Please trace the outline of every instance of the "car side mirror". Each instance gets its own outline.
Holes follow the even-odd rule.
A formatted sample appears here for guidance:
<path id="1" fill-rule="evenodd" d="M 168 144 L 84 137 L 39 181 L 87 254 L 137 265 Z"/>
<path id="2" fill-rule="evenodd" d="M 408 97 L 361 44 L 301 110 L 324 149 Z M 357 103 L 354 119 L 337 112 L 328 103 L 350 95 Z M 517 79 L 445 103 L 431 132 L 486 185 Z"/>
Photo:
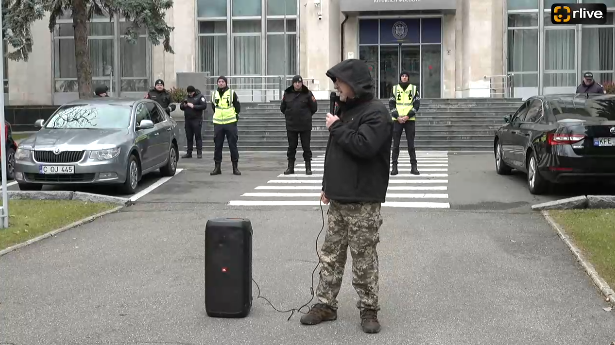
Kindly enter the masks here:
<path id="1" fill-rule="evenodd" d="M 144 119 L 143 121 L 142 119 L 137 128 L 139 130 L 146 129 L 150 129 L 154 127 L 154 123 L 150 120 L 148 120 Z"/>
<path id="2" fill-rule="evenodd" d="M 42 128 L 44 123 L 44 119 L 39 119 L 35 121 L 34 126 L 36 128 Z"/>
<path id="3" fill-rule="evenodd" d="M 167 108 L 166 107 L 165 111 L 170 117 L 171 115 L 171 109 Z"/>
<path id="4" fill-rule="evenodd" d="M 507 123 L 510 123 L 511 122 L 512 114 L 509 114 L 504 117 L 504 121 Z"/>

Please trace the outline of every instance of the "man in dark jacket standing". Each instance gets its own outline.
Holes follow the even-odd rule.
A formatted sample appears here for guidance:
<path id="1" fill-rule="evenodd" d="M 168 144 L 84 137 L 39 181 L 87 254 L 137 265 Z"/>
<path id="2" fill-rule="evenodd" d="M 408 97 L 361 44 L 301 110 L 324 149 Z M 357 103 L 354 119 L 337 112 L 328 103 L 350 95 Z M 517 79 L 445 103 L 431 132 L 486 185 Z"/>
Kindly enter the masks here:
<path id="1" fill-rule="evenodd" d="M 576 92 L 577 94 L 582 93 L 590 93 L 607 94 L 603 86 L 594 80 L 592 72 L 586 72 L 583 79 L 582 83 L 577 87 Z"/>
<path id="2" fill-rule="evenodd" d="M 331 68 L 327 73 L 341 95 L 335 114 L 327 114 L 326 125 L 330 133 L 326 150 L 321 197 L 322 204 L 330 204 L 328 211 L 328 228 L 320 257 L 321 268 L 320 279 L 316 294 L 318 301 L 301 320 L 302 324 L 313 325 L 325 321 L 331 321 L 337 318 L 337 296 L 341 286 L 346 259 L 347 247 L 350 247 L 352 259 L 353 285 L 360 298 L 357 306 L 360 310 L 361 326 L 365 333 L 378 333 L 381 327 L 377 317 L 379 309 L 378 294 L 378 258 L 376 247 L 379 242 L 379 229 L 383 222 L 380 211 L 388 190 L 390 154 L 393 126 L 389 113 L 383 103 L 374 97 L 373 82 L 367 65 L 358 59 L 347 59 Z"/>
<path id="3" fill-rule="evenodd" d="M 295 159 L 299 138 L 300 136 L 307 176 L 312 174 L 311 165 L 312 153 L 310 147 L 312 124 L 312 116 L 317 110 L 317 102 L 311 91 L 304 85 L 301 76 L 297 75 L 292 78 L 293 85 L 286 89 L 280 106 L 280 111 L 285 114 L 288 143 L 287 157 L 288 159 L 288 167 L 284 174 L 294 174 L 294 167 Z"/>
<path id="4" fill-rule="evenodd" d="M 192 158 L 193 144 L 193 137 L 196 141 L 197 158 L 202 159 L 202 134 L 203 112 L 206 108 L 206 100 L 199 90 L 195 89 L 194 86 L 188 86 L 186 90 L 189 96 L 180 104 L 180 109 L 184 111 L 185 119 L 185 128 L 187 140 L 187 154 L 182 157 L 185 158 Z"/>
<path id="5" fill-rule="evenodd" d="M 170 104 L 172 101 L 170 92 L 164 88 L 164 82 L 161 78 L 155 81 L 155 87 L 149 90 L 145 97 L 146 98 L 155 101 L 160 104 L 163 109 L 168 113 L 175 110 L 175 106 Z"/>
<path id="6" fill-rule="evenodd" d="M 411 174 L 420 175 L 417 165 L 417 160 L 415 146 L 416 120 L 416 114 L 420 107 L 420 95 L 417 86 L 409 83 L 409 78 L 410 74 L 407 72 L 400 73 L 400 84 L 393 86 L 393 94 L 389 101 L 389 107 L 391 111 L 391 116 L 394 123 L 393 136 L 392 163 L 391 175 L 398 175 L 398 159 L 400 151 L 400 141 L 404 130 L 406 134 L 408 152 L 410 157 L 411 167 Z"/>

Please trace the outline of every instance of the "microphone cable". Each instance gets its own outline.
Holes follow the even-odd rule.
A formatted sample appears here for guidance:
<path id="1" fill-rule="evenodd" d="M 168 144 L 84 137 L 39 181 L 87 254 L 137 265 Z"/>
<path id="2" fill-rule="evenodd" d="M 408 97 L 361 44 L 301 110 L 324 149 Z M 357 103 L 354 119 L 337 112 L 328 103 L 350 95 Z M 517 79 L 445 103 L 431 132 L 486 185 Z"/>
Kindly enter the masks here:
<path id="1" fill-rule="evenodd" d="M 321 259 L 318 250 L 318 241 L 320 236 L 324 229 L 325 225 L 324 211 L 323 209 L 322 196 L 319 202 L 321 212 L 322 226 L 316 238 L 315 245 L 316 254 L 318 258 L 318 263 L 314 268 L 312 272 L 311 278 L 312 282 L 311 284 L 310 291 L 311 296 L 310 300 L 298 308 L 294 308 L 286 310 L 280 310 L 275 307 L 270 301 L 270 300 L 263 296 L 261 296 L 261 291 L 259 286 L 257 282 L 252 277 L 252 280 L 256 286 L 258 291 L 256 299 L 262 299 L 266 301 L 276 312 L 282 313 L 286 313 L 290 312 L 291 314 L 286 321 L 290 321 L 295 312 L 299 312 L 303 314 L 307 314 L 307 312 L 300 311 L 305 307 L 309 305 L 315 297 L 314 284 L 314 275 L 318 267 L 321 263 Z"/>

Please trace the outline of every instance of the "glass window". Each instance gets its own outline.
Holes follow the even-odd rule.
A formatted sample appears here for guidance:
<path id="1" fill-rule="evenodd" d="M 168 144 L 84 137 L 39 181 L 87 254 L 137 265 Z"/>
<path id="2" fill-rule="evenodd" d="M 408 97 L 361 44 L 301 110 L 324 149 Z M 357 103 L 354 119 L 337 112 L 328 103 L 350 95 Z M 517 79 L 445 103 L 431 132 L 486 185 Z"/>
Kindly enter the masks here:
<path id="1" fill-rule="evenodd" d="M 233 59 L 233 69 L 232 73 L 235 75 L 261 75 L 262 71 L 261 62 L 262 61 L 261 54 L 261 38 L 259 34 L 258 36 L 237 36 L 233 37 L 233 46 L 234 50 Z"/>
<path id="2" fill-rule="evenodd" d="M 73 104 L 64 106 L 57 112 L 53 116 L 47 123 L 46 128 L 59 128 L 100 129 L 118 129 L 127 128 L 130 123 L 130 116 L 131 108 L 128 106 L 124 106 L 105 104 L 86 104 Z"/>
<path id="3" fill-rule="evenodd" d="M 359 44 L 378 44 L 378 20 L 359 20 Z"/>
<path id="4" fill-rule="evenodd" d="M 232 17 L 239 16 L 262 16 L 262 2 L 259 0 L 232 0 Z"/>
<path id="5" fill-rule="evenodd" d="M 508 14 L 508 27 L 538 27 L 538 13 L 524 13 L 522 14 Z"/>
<path id="6" fill-rule="evenodd" d="M 377 88 L 376 80 L 378 71 L 378 46 L 359 46 L 359 59 L 367 64 L 370 71 L 375 91 Z"/>
<path id="7" fill-rule="evenodd" d="M 573 24 L 562 23 L 554 24 L 552 21 L 552 17 L 551 12 L 545 12 L 544 15 L 544 26 L 551 26 L 560 27 L 565 26 L 572 27 L 576 26 Z"/>
<path id="8" fill-rule="evenodd" d="M 70 78 L 75 80 L 56 81 L 55 92 L 77 92 L 77 84 L 76 80 L 77 76 L 74 39 L 64 39 L 56 39 L 54 64 L 55 78 Z M 91 37 L 88 42 L 90 54 L 91 69 L 94 85 L 103 84 L 111 87 L 111 79 L 114 74 L 114 38 L 96 39 Z M 146 63 L 142 59 L 141 63 Z"/>
<path id="9" fill-rule="evenodd" d="M 134 44 L 129 42 L 127 38 L 123 35 L 131 24 L 128 22 L 120 22 L 120 32 L 122 36 L 120 39 L 120 57 L 121 79 L 121 91 L 131 91 L 129 92 L 145 91 L 149 90 L 147 49 L 148 47 L 145 27 L 139 29 L 140 36 Z"/>
<path id="10" fill-rule="evenodd" d="M 576 46 L 575 41 L 575 30 L 545 30 L 545 49 L 544 68 L 545 66 L 544 83 L 544 87 L 556 87 L 573 86 L 577 84 L 575 53 Z"/>
<path id="11" fill-rule="evenodd" d="M 420 43 L 420 19 L 403 19 L 399 20 L 393 19 L 384 19 L 380 21 L 380 44 L 395 43 L 399 43 L 398 37 L 402 37 L 403 43 Z"/>
<path id="12" fill-rule="evenodd" d="M 232 32 L 235 33 L 260 33 L 261 31 L 261 21 L 259 20 L 236 20 L 232 22 Z"/>
<path id="13" fill-rule="evenodd" d="M 613 27 L 597 28 L 584 28 L 582 30 L 582 46 L 581 65 L 583 71 L 608 71 L 613 70 L 613 64 L 614 40 Z"/>
<path id="14" fill-rule="evenodd" d="M 297 55 L 296 51 L 296 34 L 288 34 L 286 35 L 267 35 L 267 75 L 293 75 L 297 74 L 296 67 L 297 63 L 296 59 Z M 286 55 L 284 57 L 285 41 L 286 40 Z M 286 65 L 286 71 L 284 68 Z"/>
<path id="15" fill-rule="evenodd" d="M 227 31 L 227 22 L 225 21 L 200 21 L 199 24 L 199 34 L 216 33 L 226 33 Z"/>
<path id="16" fill-rule="evenodd" d="M 267 15 L 297 15 L 297 0 L 267 0 Z"/>
<path id="17" fill-rule="evenodd" d="M 604 121 L 615 121 L 615 98 L 611 95 L 601 95 L 600 98 L 591 98 L 587 99 L 580 97 L 573 98 L 567 97 L 555 98 L 550 101 L 550 106 L 553 114 L 557 120 L 570 119 L 580 119 L 596 123 Z"/>
<path id="18" fill-rule="evenodd" d="M 517 10 L 538 9 L 538 0 L 508 0 L 507 3 L 508 10 Z"/>
<path id="19" fill-rule="evenodd" d="M 441 43 L 442 28 L 441 27 L 441 18 L 426 18 L 421 20 L 422 24 L 421 33 L 421 43 Z"/>
<path id="20" fill-rule="evenodd" d="M 199 36 L 199 55 L 200 59 L 199 68 L 200 72 L 208 72 L 211 76 L 225 75 L 229 74 L 227 63 L 227 35 L 221 36 Z"/>
<path id="21" fill-rule="evenodd" d="M 542 105 L 542 101 L 538 99 L 536 99 L 531 102 L 527 115 L 525 119 L 526 122 L 536 122 L 542 117 L 543 113 Z"/>
<path id="22" fill-rule="evenodd" d="M 275 19 L 277 20 L 268 20 L 267 23 L 267 30 L 265 30 L 269 33 L 276 32 L 283 33 L 284 31 L 284 21 L 283 19 L 279 20 Z M 286 22 L 286 32 L 296 32 L 296 20 L 294 19 L 287 19 Z"/>
<path id="23" fill-rule="evenodd" d="M 607 7 L 615 7 L 615 0 L 581 0 L 582 3 L 595 3 L 606 4 Z"/>
<path id="24" fill-rule="evenodd" d="M 508 30 L 508 68 L 509 72 L 538 72 L 538 29 L 516 29 L 514 30 Z"/>
<path id="25" fill-rule="evenodd" d="M 227 17 L 227 0 L 197 0 L 197 17 Z"/>
<path id="26" fill-rule="evenodd" d="M 421 54 L 422 82 L 422 88 L 423 92 L 421 96 L 423 98 L 441 98 L 441 45 L 423 45 Z"/>

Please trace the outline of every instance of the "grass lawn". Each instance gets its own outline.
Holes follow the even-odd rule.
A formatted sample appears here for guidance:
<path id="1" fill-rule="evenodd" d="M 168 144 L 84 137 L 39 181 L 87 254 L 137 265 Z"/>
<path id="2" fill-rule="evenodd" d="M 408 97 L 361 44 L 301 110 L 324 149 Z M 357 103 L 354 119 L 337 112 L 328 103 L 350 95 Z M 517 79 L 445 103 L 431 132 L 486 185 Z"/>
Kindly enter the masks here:
<path id="1" fill-rule="evenodd" d="M 9 200 L 9 229 L 0 229 L 0 250 L 52 231 L 82 219 L 104 211 L 112 209 L 118 206 L 114 204 L 85 202 L 74 200 Z"/>
<path id="2" fill-rule="evenodd" d="M 552 218 L 563 227 L 566 233 L 583 253 L 585 257 L 595 268 L 600 276 L 608 283 L 611 288 L 615 288 L 615 209 L 608 209 L 596 210 L 593 209 L 589 210 L 580 210 L 550 211 Z"/>

